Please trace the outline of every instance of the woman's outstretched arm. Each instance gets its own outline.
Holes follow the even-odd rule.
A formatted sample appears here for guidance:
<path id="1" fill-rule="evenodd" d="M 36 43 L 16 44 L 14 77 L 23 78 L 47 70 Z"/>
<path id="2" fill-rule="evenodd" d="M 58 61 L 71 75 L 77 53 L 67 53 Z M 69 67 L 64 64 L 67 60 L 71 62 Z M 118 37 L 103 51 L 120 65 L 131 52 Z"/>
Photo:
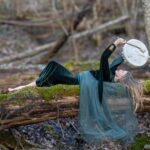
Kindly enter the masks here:
<path id="1" fill-rule="evenodd" d="M 111 55 L 115 49 L 118 45 L 121 45 L 126 43 L 126 40 L 122 39 L 123 38 L 118 38 L 115 42 L 108 47 L 103 53 L 100 60 L 100 65 L 98 81 L 98 88 L 99 98 L 100 102 L 102 102 L 103 90 L 103 81 L 111 81 L 110 75 L 110 71 L 109 66 L 108 59 Z"/>
<path id="2" fill-rule="evenodd" d="M 100 70 L 99 68 L 100 78 L 104 81 L 110 81 L 110 73 L 109 64 L 108 60 L 111 55 L 116 48 L 116 46 L 114 43 L 109 46 L 107 48 L 103 53 L 100 60 Z"/>
<path id="3" fill-rule="evenodd" d="M 8 88 L 9 93 L 10 92 L 15 91 L 22 89 L 26 87 L 32 87 L 36 86 L 36 82 L 34 81 L 30 83 L 29 84 L 20 86 L 13 88 Z"/>
<path id="4" fill-rule="evenodd" d="M 100 60 L 100 71 L 103 77 L 103 81 L 111 81 L 110 76 L 110 69 L 108 60 L 111 55 L 119 44 L 120 45 L 127 43 L 125 42 L 127 41 L 121 38 L 119 38 L 115 41 L 113 41 L 115 42 L 111 44 L 103 53 Z"/>

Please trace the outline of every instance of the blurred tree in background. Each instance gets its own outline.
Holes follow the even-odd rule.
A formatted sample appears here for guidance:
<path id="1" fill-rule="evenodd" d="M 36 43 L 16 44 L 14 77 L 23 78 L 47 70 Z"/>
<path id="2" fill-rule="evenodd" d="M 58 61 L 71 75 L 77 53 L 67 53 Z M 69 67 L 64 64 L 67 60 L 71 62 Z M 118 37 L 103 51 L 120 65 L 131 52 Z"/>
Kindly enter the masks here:
<path id="1" fill-rule="evenodd" d="M 148 19 L 148 6 L 144 0 L 145 4 L 145 11 L 143 12 L 142 6 L 142 2 L 138 0 L 92 0 L 87 1 L 79 0 L 16 0 L 12 1 L 8 0 L 0 0 L 0 29 L 1 33 L 0 38 L 0 49 L 1 47 L 0 56 L 1 59 L 0 64 L 7 64 L 11 62 L 12 65 L 19 65 L 23 63 L 27 64 L 44 63 L 43 59 L 47 56 L 48 52 L 52 51 L 55 44 L 64 35 L 68 35 L 68 27 L 72 26 L 73 22 L 79 13 L 83 11 L 83 7 L 86 3 L 93 4 L 92 11 L 86 15 L 80 23 L 78 27 L 75 31 L 72 31 L 71 35 L 75 35 L 75 38 L 70 38 L 69 42 L 66 42 L 58 53 L 58 54 L 51 57 L 62 62 L 69 60 L 73 60 L 77 61 L 84 60 L 99 59 L 102 48 L 103 49 L 110 43 L 119 36 L 121 36 L 127 39 L 133 38 L 137 38 L 147 43 L 144 24 L 144 12 L 146 12 L 145 19 L 147 23 Z M 13 59 L 8 58 L 13 55 Z M 146 24 L 148 29 L 149 24 Z"/>

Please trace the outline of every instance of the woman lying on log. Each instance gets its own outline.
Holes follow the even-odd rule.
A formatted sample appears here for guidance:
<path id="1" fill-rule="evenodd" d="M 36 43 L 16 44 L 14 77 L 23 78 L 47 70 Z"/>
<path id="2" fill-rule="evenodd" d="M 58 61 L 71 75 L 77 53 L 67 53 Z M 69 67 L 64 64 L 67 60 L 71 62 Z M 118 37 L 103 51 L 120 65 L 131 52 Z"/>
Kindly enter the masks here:
<path id="1" fill-rule="evenodd" d="M 27 85 L 21 86 L 14 88 L 8 88 L 9 92 L 14 91 L 30 86 L 34 86 L 43 87 L 52 86 L 57 84 L 61 84 L 76 85 L 80 84 L 80 104 L 79 127 L 80 131 L 83 137 L 87 142 L 92 143 L 98 143 L 105 138 L 110 138 L 114 140 L 120 140 L 127 144 L 133 141 L 133 138 L 137 131 L 137 121 L 134 112 L 142 103 L 142 84 L 135 80 L 130 72 L 125 70 L 117 69 L 119 65 L 123 63 L 124 60 L 122 56 L 119 57 L 113 61 L 109 67 L 108 59 L 112 53 L 113 53 L 117 46 L 125 44 L 126 42 L 124 39 L 120 38 L 113 43 L 109 45 L 103 53 L 100 60 L 100 70 L 92 70 L 84 71 L 80 72 L 74 76 L 73 74 L 64 67 L 58 63 L 54 61 L 49 61 L 49 62 L 39 75 L 39 78 Z"/>
<path id="2" fill-rule="evenodd" d="M 99 81 L 99 92 L 100 100 L 101 100 L 103 89 L 103 81 L 112 82 L 119 82 L 127 84 L 128 87 L 132 92 L 134 99 L 134 104 L 136 105 L 135 109 L 140 105 L 142 104 L 141 97 L 142 92 L 141 88 L 142 88 L 141 84 L 133 78 L 132 74 L 128 71 L 120 69 L 118 71 L 117 68 L 118 66 L 123 63 L 124 60 L 122 56 L 121 56 L 114 60 L 110 66 L 109 67 L 108 60 L 108 59 L 113 52 L 116 48 L 117 46 L 125 44 L 126 42 L 124 39 L 120 38 L 115 41 L 115 42 L 108 46 L 104 52 L 103 53 L 100 60 L 100 69 L 98 70 L 89 70 L 89 71 L 95 79 Z M 30 86 L 47 87 L 58 84 L 65 84 L 74 85 L 79 84 L 78 78 L 78 74 L 74 76 L 72 73 L 63 66 L 57 62 L 55 61 L 49 61 L 49 62 L 39 75 L 39 78 L 32 82 L 26 85 L 15 87 L 17 88 L 8 88 L 8 90 L 9 92 L 19 90 L 26 87 Z"/>

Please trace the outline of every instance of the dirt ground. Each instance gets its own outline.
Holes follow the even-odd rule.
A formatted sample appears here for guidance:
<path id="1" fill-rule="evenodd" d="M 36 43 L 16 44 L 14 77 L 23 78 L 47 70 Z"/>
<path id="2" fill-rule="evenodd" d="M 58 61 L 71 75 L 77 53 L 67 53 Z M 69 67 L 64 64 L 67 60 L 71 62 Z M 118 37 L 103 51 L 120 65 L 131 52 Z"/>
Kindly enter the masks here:
<path id="1" fill-rule="evenodd" d="M 8 71 L 4 70 L 1 70 L 0 77 L 0 91 L 3 92 L 1 91 L 5 91 L 10 87 L 15 87 L 19 85 L 22 85 L 27 84 L 31 82 L 37 78 L 39 73 L 39 70 L 23 70 L 25 71 L 17 70 L 8 70 L 10 71 L 6 70 Z"/>

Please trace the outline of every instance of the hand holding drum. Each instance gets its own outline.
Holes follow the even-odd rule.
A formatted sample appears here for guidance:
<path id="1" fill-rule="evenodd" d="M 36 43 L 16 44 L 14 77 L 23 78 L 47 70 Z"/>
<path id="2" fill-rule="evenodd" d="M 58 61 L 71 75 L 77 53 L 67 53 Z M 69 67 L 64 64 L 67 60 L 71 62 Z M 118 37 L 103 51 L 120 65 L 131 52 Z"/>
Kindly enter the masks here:
<path id="1" fill-rule="evenodd" d="M 125 60 L 130 66 L 135 67 L 140 67 L 146 64 L 148 60 L 150 57 L 148 53 L 148 50 L 144 43 L 136 39 L 132 39 L 128 41 L 125 40 L 121 38 L 118 38 L 114 43 L 116 46 L 124 44 L 122 54 Z"/>
<path id="2" fill-rule="evenodd" d="M 135 67 L 140 67 L 146 64 L 149 58 L 150 58 L 148 52 L 148 50 L 144 43 L 136 39 L 130 39 L 132 40 L 127 41 L 123 47 L 123 51 L 122 53 L 124 58 L 128 63 L 130 66 Z"/>

